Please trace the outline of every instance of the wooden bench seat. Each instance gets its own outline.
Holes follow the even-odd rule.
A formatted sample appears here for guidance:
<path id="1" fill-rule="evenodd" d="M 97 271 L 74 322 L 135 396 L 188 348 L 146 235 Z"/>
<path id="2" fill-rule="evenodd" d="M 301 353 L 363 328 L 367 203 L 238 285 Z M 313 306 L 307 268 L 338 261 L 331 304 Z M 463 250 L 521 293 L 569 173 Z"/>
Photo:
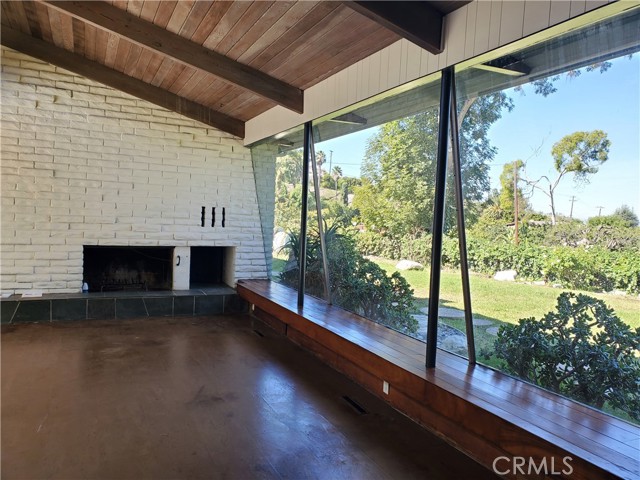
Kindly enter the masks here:
<path id="1" fill-rule="evenodd" d="M 427 428 L 433 431 L 490 469 L 499 456 L 533 458 L 536 466 L 545 458 L 549 465 L 553 457 L 556 471 L 568 470 L 562 460 L 570 456 L 571 474 L 566 477 L 576 479 L 621 478 L 640 478 L 640 428 L 593 409 L 513 378 L 482 365 L 470 365 L 464 358 L 439 350 L 436 369 L 425 368 L 425 344 L 318 299 L 306 295 L 304 309 L 297 308 L 297 291 L 267 280 L 246 280 L 238 282 L 238 294 L 253 305 L 256 316 L 290 338 Z M 383 380 L 390 384 L 389 394 L 382 393 Z M 501 469 L 508 469 L 507 460 L 502 460 Z"/>

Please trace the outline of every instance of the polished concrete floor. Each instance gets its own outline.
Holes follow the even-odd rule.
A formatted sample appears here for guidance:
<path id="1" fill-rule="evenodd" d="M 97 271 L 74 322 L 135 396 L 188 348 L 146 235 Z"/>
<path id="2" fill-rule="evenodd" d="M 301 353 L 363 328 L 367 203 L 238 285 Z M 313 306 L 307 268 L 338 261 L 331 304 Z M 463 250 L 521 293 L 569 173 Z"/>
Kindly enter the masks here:
<path id="1" fill-rule="evenodd" d="M 2 479 L 154 479 L 173 478 L 196 479 L 405 479 L 491 479 L 490 473 L 401 415 L 376 398 L 258 322 L 244 316 L 173 319 L 159 318 L 140 320 L 12 325 L 2 327 Z M 346 397 L 366 412 L 361 412 Z"/>

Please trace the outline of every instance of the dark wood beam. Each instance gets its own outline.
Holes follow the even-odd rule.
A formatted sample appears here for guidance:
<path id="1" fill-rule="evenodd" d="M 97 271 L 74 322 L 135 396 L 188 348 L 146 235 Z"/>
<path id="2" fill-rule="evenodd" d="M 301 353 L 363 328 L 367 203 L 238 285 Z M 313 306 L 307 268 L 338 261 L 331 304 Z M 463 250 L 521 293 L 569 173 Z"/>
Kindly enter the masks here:
<path id="1" fill-rule="evenodd" d="M 244 122 L 172 93 L 160 88 L 126 75 L 96 62 L 91 61 L 86 58 L 20 32 L 2 24 L 0 40 L 3 45 L 90 79 L 124 92 L 185 116 L 242 138 L 244 138 Z"/>
<path id="2" fill-rule="evenodd" d="M 426 1 L 345 1 L 344 4 L 361 14 L 373 20 L 381 25 L 434 54 L 442 53 L 444 47 L 442 39 L 443 25 L 443 15 Z"/>
<path id="3" fill-rule="evenodd" d="M 46 5 L 102 29 L 118 35 L 137 44 L 183 64 L 214 75 L 224 80 L 250 91 L 298 113 L 303 113 L 303 91 L 254 68 L 231 59 L 131 14 L 126 11 L 101 1 L 56 1 L 42 0 Z"/>

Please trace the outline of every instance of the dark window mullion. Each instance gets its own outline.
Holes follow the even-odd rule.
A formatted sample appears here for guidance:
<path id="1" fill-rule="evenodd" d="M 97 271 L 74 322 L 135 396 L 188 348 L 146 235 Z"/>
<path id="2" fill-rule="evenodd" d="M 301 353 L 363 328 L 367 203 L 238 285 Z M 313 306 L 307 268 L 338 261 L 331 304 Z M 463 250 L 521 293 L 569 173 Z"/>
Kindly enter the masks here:
<path id="1" fill-rule="evenodd" d="M 451 72 L 451 81 L 450 130 L 451 134 L 455 200 L 457 216 L 457 224 L 460 258 L 461 277 L 466 328 L 468 356 L 469 363 L 476 364 L 475 340 L 473 327 L 473 323 L 468 264 L 466 241 L 466 236 L 464 212 L 464 202 L 462 188 L 462 182 L 458 120 L 456 96 L 455 71 Z"/>
<path id="2" fill-rule="evenodd" d="M 442 72 L 441 85 L 437 158 L 435 186 L 434 210 L 432 232 L 432 243 L 427 332 L 426 357 L 426 368 L 435 368 L 436 364 L 437 338 L 441 268 L 441 262 L 445 207 L 445 199 L 449 125 L 451 102 L 451 82 L 453 67 L 447 67 Z"/>
<path id="3" fill-rule="evenodd" d="M 307 221 L 308 199 L 309 177 L 310 145 L 311 139 L 311 122 L 306 122 L 304 126 L 302 180 L 301 219 L 300 225 L 299 250 L 299 274 L 298 297 L 298 307 L 302 308 L 304 304 L 306 265 L 307 235 Z"/>

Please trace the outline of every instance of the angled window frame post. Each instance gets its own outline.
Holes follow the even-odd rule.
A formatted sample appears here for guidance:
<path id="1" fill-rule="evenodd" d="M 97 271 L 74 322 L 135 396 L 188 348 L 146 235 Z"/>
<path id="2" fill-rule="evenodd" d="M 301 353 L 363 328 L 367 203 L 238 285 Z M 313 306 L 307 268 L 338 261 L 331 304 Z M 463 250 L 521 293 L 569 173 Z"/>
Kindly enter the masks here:
<path id="1" fill-rule="evenodd" d="M 304 124 L 303 153 L 302 180 L 301 216 L 300 227 L 299 267 L 298 300 L 297 304 L 300 309 L 304 307 L 305 281 L 306 272 L 307 230 L 308 193 L 309 185 L 310 142 L 313 140 L 311 134 L 312 123 L 309 121 Z"/>
<path id="2" fill-rule="evenodd" d="M 320 190 L 320 180 L 317 167 L 316 160 L 315 146 L 313 133 L 313 129 L 312 127 L 309 142 L 309 152 L 312 169 L 317 218 L 318 226 L 318 230 L 321 252 L 323 268 L 325 298 L 329 305 L 332 305 L 330 283 L 330 273 L 328 265 L 328 261 L 323 221 Z"/>
<path id="3" fill-rule="evenodd" d="M 431 257 L 426 348 L 426 368 L 435 368 L 436 364 L 439 299 L 441 275 L 441 263 L 445 208 L 445 202 L 447 167 L 447 161 L 449 142 L 449 124 L 450 118 L 453 66 L 442 69 L 439 117 L 438 143 L 437 147 L 434 210 L 432 230 L 432 248 Z"/>
<path id="4" fill-rule="evenodd" d="M 455 199 L 460 260 L 460 265 L 464 310 L 467 341 L 468 360 L 470 364 L 476 364 L 475 336 L 474 336 L 469 274 L 467 250 L 464 210 L 464 202 L 462 186 L 462 178 L 460 152 L 460 144 L 456 94 L 455 68 L 451 73 L 451 90 L 450 119 L 451 147 L 454 181 Z"/>

